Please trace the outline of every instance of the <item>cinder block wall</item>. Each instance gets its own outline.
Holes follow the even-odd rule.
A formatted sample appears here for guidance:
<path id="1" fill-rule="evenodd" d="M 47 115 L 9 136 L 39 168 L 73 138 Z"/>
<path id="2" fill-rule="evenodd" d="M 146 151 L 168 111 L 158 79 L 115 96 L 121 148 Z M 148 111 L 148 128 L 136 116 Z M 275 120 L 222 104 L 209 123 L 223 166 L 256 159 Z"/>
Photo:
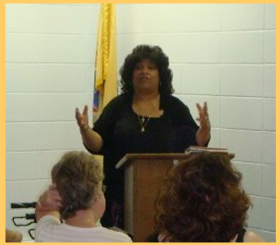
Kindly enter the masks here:
<path id="1" fill-rule="evenodd" d="M 243 173 L 243 183 L 246 190 L 251 196 L 255 207 L 250 211 L 248 223 L 251 228 L 262 235 L 267 241 L 276 242 L 276 180 L 275 149 L 276 129 L 275 106 L 276 94 L 275 90 L 276 76 L 276 4 L 116 4 L 118 65 L 121 66 L 126 55 L 138 44 L 160 45 L 169 57 L 174 76 L 173 81 L 176 95 L 189 106 L 194 119 L 197 115 L 195 103 L 207 101 L 212 125 L 212 137 L 210 146 L 219 147 L 226 147 L 235 154 L 234 163 Z M 85 104 L 91 105 L 92 98 L 93 72 L 100 4 L 6 4 L 6 226 L 15 229 L 11 221 L 11 217 L 23 215 L 34 210 L 10 210 L 10 202 L 29 202 L 37 200 L 39 194 L 49 184 L 50 170 L 63 152 L 74 149 L 84 150 L 74 116 L 75 107 L 81 108 Z M 30 240 L 26 231 L 28 227 L 19 229 L 25 233 L 24 240 Z"/>

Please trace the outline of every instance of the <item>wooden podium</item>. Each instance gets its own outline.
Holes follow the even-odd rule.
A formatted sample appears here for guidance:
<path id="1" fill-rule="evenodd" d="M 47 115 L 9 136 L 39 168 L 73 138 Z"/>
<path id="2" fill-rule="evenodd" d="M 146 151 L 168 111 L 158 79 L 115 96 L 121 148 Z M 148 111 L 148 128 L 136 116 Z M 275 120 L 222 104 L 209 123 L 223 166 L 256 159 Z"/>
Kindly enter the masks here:
<path id="1" fill-rule="evenodd" d="M 124 215 L 125 231 L 133 235 L 134 242 L 144 242 L 148 235 L 152 234 L 154 230 L 154 220 L 155 208 L 154 203 L 160 182 L 167 172 L 172 166 L 189 157 L 189 155 L 182 153 L 166 154 L 126 154 L 119 162 L 116 166 L 116 168 L 123 167 L 125 168 L 125 194 Z"/>

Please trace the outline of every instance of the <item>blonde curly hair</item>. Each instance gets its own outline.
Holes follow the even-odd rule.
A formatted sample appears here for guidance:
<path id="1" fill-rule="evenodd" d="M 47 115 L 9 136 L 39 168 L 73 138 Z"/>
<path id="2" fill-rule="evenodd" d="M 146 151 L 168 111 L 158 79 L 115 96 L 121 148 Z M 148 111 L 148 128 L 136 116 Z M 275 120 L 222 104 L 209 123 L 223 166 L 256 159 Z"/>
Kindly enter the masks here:
<path id="1" fill-rule="evenodd" d="M 95 156 L 89 154 L 82 151 L 71 151 L 63 155 L 57 164 L 55 164 L 53 168 L 51 173 L 52 177 L 52 181 L 57 187 L 59 193 L 63 200 L 63 204 L 60 210 L 61 215 L 63 219 L 71 218 L 77 210 L 84 210 L 90 207 L 96 195 L 98 188 L 104 177 L 100 164 L 94 157 Z"/>

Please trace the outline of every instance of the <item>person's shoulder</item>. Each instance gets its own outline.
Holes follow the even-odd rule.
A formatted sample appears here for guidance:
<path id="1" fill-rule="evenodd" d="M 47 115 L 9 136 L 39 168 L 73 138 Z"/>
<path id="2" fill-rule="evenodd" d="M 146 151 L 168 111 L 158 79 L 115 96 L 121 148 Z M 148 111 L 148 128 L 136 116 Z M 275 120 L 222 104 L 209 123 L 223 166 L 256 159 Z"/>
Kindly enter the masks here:
<path id="1" fill-rule="evenodd" d="M 46 215 L 39 219 L 39 220 L 36 224 L 36 234 L 39 234 L 41 230 L 44 230 L 44 227 L 48 227 L 52 226 L 59 227 L 57 226 L 61 225 L 60 221 L 57 217 L 50 215 Z"/>
<path id="2" fill-rule="evenodd" d="M 49 231 L 56 231 L 61 225 L 60 221 L 57 217 L 50 215 L 45 215 L 36 223 L 35 234 L 35 242 L 38 242 L 45 241 L 46 236 L 50 235 L 51 237 L 52 233 Z"/>
<path id="3" fill-rule="evenodd" d="M 131 99 L 129 95 L 127 94 L 121 94 L 119 95 L 118 95 L 109 101 L 109 102 L 106 107 L 114 107 L 123 105 L 127 103 L 129 103 L 129 102 Z"/>
<path id="4" fill-rule="evenodd" d="M 251 231 L 246 231 L 244 235 L 244 242 L 265 242 L 263 238 L 259 235 Z"/>
<path id="5" fill-rule="evenodd" d="M 104 235 L 113 242 L 132 242 L 131 238 L 128 235 L 121 231 L 109 229 L 104 227 L 98 227 L 98 228 L 103 234 Z"/>
<path id="6" fill-rule="evenodd" d="M 178 98 L 171 94 L 163 93 L 162 92 L 161 97 L 165 100 L 177 100 Z"/>
<path id="7" fill-rule="evenodd" d="M 163 100 L 164 101 L 165 101 L 169 103 L 177 103 L 184 104 L 179 98 L 171 94 L 163 94 L 161 95 Z"/>
<path id="8" fill-rule="evenodd" d="M 188 106 L 180 99 L 177 97 L 173 95 L 165 94 L 164 94 L 160 96 L 162 96 L 162 107 L 171 110 L 171 112 L 177 114 L 177 113 L 181 114 L 189 110 Z"/>
<path id="9" fill-rule="evenodd" d="M 60 221 L 57 217 L 50 214 L 48 214 L 44 216 L 37 222 L 37 224 L 40 223 L 44 223 L 49 222 L 55 224 L 60 224 Z"/>
<path id="10" fill-rule="evenodd" d="M 111 100 L 112 101 L 116 102 L 117 100 L 117 102 L 120 101 L 127 101 L 131 99 L 131 96 L 128 94 L 120 94 L 118 95 Z"/>

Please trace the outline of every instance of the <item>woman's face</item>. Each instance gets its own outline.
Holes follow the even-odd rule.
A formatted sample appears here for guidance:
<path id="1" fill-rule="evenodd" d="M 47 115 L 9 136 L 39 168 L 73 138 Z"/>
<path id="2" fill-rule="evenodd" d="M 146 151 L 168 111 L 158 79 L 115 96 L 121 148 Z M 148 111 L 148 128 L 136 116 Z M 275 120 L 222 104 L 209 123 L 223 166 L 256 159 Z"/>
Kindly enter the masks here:
<path id="1" fill-rule="evenodd" d="M 160 78 L 159 75 L 159 71 L 157 65 L 149 59 L 145 59 L 136 64 L 136 65 L 133 71 L 132 79 L 134 90 L 139 92 L 143 91 L 150 92 L 157 92 L 159 87 L 159 82 Z"/>

